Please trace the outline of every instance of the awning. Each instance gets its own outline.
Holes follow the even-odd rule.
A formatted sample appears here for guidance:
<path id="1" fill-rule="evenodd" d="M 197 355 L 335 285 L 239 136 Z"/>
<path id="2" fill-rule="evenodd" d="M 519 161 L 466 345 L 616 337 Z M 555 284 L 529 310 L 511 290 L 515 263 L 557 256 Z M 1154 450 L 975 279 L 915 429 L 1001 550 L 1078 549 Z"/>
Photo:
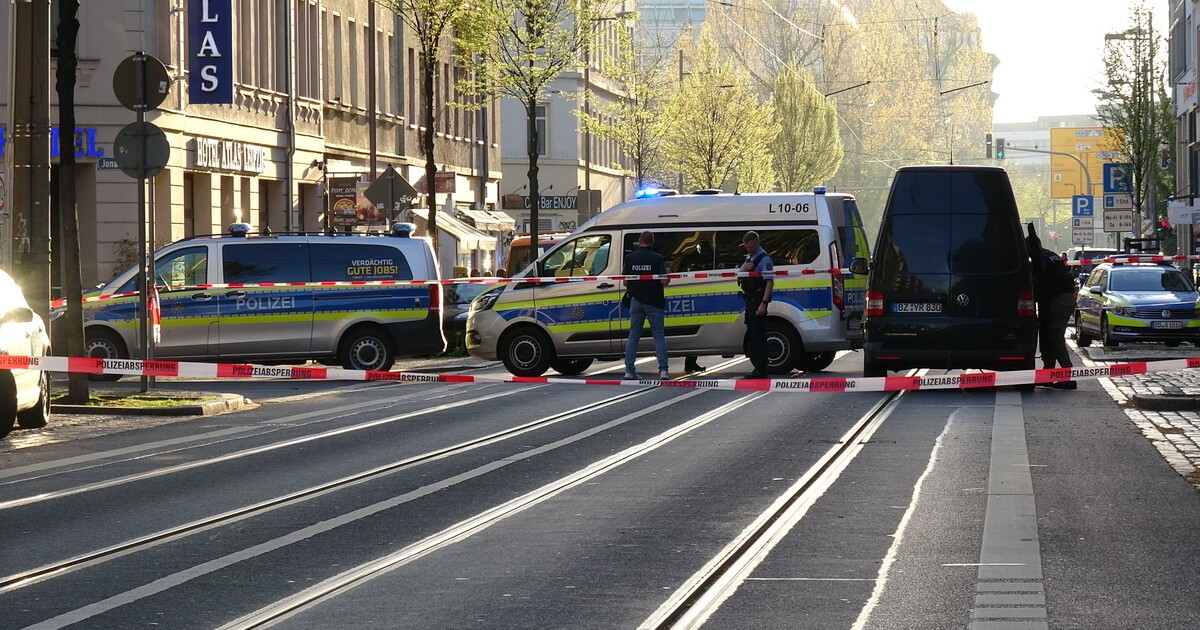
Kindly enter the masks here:
<path id="1" fill-rule="evenodd" d="M 485 250 L 492 251 L 496 249 L 497 241 L 496 237 L 487 234 L 442 211 L 438 211 L 437 218 L 437 226 L 440 232 L 444 232 L 457 240 L 461 250 Z M 428 213 L 428 208 L 412 208 L 411 212 L 425 220 Z"/>
<path id="2" fill-rule="evenodd" d="M 481 230 L 494 232 L 507 231 L 511 231 L 515 229 L 515 220 L 510 216 L 503 212 L 495 211 L 468 209 L 460 209 L 458 212 L 460 216 L 467 218 L 474 222 L 475 227 Z"/>

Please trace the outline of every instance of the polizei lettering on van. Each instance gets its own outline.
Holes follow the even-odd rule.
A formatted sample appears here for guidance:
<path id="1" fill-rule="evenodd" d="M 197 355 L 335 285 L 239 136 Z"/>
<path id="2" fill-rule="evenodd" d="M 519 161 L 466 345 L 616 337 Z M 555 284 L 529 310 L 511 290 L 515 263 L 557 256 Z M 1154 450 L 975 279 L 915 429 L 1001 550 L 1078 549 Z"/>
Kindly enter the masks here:
<path id="1" fill-rule="evenodd" d="M 295 309 L 295 297 L 291 296 L 268 296 L 266 297 L 249 297 L 237 299 L 235 304 L 237 310 L 270 310 Z"/>

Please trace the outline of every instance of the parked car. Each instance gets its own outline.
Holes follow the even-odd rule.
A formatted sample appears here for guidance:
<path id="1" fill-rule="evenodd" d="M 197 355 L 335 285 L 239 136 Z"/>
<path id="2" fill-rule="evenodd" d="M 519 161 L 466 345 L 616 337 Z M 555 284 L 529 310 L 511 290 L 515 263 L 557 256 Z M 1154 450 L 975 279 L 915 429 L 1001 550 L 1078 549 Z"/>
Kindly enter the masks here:
<path id="1" fill-rule="evenodd" d="M 1076 344 L 1084 348 L 1099 339 L 1105 346 L 1115 346 L 1122 342 L 1159 341 L 1174 346 L 1185 340 L 1200 345 L 1200 313 L 1196 310 L 1200 295 L 1187 274 L 1170 264 L 1124 263 L 1103 263 L 1098 265 L 1086 279 L 1078 294 L 1074 324 Z"/>
<path id="2" fill-rule="evenodd" d="M 471 302 L 482 293 L 495 285 L 483 284 L 455 284 L 446 286 L 444 290 L 445 297 L 443 330 L 448 343 L 448 349 L 465 348 L 465 338 L 467 321 Z"/>
<path id="3" fill-rule="evenodd" d="M 48 423 L 50 412 L 50 381 L 48 371 L 13 368 L 0 371 L 0 439 L 5 436 L 14 428 L 14 422 L 23 429 L 42 428 Z M 49 353 L 50 341 L 44 321 L 30 307 L 17 284 L 7 273 L 0 271 L 0 355 L 16 357 L 40 357 Z"/>
<path id="4" fill-rule="evenodd" d="M 919 166 L 901 168 L 894 176 L 870 270 L 866 298 L 864 376 L 884 376 L 887 371 L 921 367 L 944 369 L 971 368 L 1014 370 L 1033 369 L 1037 330 L 1031 265 L 1022 233 L 1015 199 L 1006 173 L 1002 168 L 973 166 Z"/>

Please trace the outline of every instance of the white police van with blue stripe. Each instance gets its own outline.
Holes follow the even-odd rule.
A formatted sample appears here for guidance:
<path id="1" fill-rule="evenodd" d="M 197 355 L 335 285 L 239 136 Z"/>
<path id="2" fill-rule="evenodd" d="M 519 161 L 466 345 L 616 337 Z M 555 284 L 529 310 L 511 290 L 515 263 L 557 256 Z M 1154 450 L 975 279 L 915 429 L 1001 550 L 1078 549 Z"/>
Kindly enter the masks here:
<path id="1" fill-rule="evenodd" d="M 741 237 L 750 229 L 758 232 L 778 271 L 789 272 L 776 278 L 769 314 L 769 363 L 772 374 L 822 370 L 832 362 L 836 351 L 862 347 L 862 319 L 865 308 L 865 277 L 828 271 L 848 268 L 853 260 L 868 258 L 867 241 L 854 197 L 817 190 L 809 193 L 703 194 L 657 196 L 625 202 L 594 217 L 516 277 L 620 276 L 625 254 L 637 248 L 638 234 L 647 229 L 655 233 L 655 249 L 668 258 L 670 272 L 734 271 L 746 257 Z M 597 358 L 621 357 L 628 334 L 628 309 L 621 306 L 624 282 L 602 280 L 551 284 L 513 282 L 487 291 L 474 301 L 467 325 L 467 349 L 476 357 L 501 360 L 512 374 L 538 376 L 552 368 L 562 374 L 580 374 Z M 742 354 L 745 341 L 744 307 L 735 278 L 673 280 L 666 290 L 666 331 L 670 356 Z M 653 355 L 653 340 L 647 333 L 639 347 L 639 355 Z"/>

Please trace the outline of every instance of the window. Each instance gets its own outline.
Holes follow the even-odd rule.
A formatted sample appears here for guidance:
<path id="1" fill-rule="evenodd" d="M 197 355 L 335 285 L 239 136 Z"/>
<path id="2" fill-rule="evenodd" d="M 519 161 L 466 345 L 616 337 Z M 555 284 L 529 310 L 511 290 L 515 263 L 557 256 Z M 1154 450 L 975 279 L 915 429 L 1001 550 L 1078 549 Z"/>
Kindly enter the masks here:
<path id="1" fill-rule="evenodd" d="M 806 229 L 794 230 L 758 230 L 761 245 L 770 256 L 776 266 L 811 264 L 820 257 L 821 245 L 819 234 L 814 230 Z M 729 269 L 741 266 L 745 260 L 747 253 L 742 241 L 746 230 L 727 230 L 716 233 L 716 269 Z"/>
<path id="2" fill-rule="evenodd" d="M 222 245 L 224 282 L 229 283 L 300 282 L 311 282 L 308 261 L 308 245 L 301 243 L 247 243 Z"/>
<path id="3" fill-rule="evenodd" d="M 204 284 L 208 284 L 208 247 L 198 246 L 177 250 L 157 260 L 155 264 L 153 280 L 157 286 L 172 290 Z M 115 292 L 123 293 L 136 291 L 138 278 L 136 274 Z"/>
<path id="4" fill-rule="evenodd" d="M 656 230 L 654 250 L 668 259 L 667 269 L 669 273 L 715 270 L 715 231 L 656 232 Z M 640 247 L 639 243 L 640 231 L 630 231 L 625 234 L 623 246 L 625 253 L 631 252 Z"/>
<path id="5" fill-rule="evenodd" d="M 1010 220 L 1002 220 L 998 215 L 976 214 L 922 214 L 894 216 L 881 240 L 881 248 L 877 253 L 881 268 L 897 270 L 908 273 L 1002 273 L 1018 270 L 1020 263 L 1019 236 Z"/>
<path id="6" fill-rule="evenodd" d="M 313 279 L 320 282 L 331 281 L 364 280 L 374 281 L 381 280 L 411 280 L 413 275 L 408 262 L 400 250 L 392 247 L 377 245 L 360 245 L 325 243 L 310 244 L 312 275 Z"/>
<path id="7" fill-rule="evenodd" d="M 344 78 L 343 66 L 345 55 L 343 47 L 343 39 L 342 20 L 340 15 L 334 13 L 333 20 L 333 46 L 331 52 L 331 56 L 333 59 L 333 71 L 332 84 L 329 91 L 331 100 L 341 100 L 343 97 L 343 76 Z"/>
<path id="8" fill-rule="evenodd" d="M 348 65 L 349 87 L 345 100 L 345 105 L 357 105 L 361 103 L 359 96 L 359 71 L 357 66 L 360 55 L 358 48 L 358 31 L 356 21 L 352 19 L 348 19 L 348 38 L 349 42 Z"/>
<path id="9" fill-rule="evenodd" d="M 539 157 L 547 157 L 547 132 L 548 122 L 546 105 L 538 105 L 535 109 L 535 130 L 537 134 L 537 151 Z"/>
<path id="10" fill-rule="evenodd" d="M 551 254 L 544 263 L 541 276 L 548 277 L 583 276 L 602 275 L 609 265 L 610 236 L 606 235 L 592 235 L 577 238 L 566 243 Z"/>

